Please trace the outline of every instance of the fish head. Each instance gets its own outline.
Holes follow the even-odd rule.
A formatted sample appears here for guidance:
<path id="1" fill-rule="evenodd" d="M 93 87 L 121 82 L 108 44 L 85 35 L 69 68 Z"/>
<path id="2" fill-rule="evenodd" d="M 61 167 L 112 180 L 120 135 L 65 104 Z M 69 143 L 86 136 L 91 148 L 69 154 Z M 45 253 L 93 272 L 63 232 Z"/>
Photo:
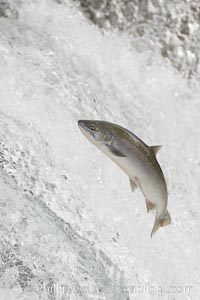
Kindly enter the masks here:
<path id="1" fill-rule="evenodd" d="M 109 129 L 106 122 L 102 121 L 90 120 L 79 120 L 78 123 L 79 128 L 89 141 L 97 145 L 102 144 L 106 144 L 112 141 L 112 133 Z"/>

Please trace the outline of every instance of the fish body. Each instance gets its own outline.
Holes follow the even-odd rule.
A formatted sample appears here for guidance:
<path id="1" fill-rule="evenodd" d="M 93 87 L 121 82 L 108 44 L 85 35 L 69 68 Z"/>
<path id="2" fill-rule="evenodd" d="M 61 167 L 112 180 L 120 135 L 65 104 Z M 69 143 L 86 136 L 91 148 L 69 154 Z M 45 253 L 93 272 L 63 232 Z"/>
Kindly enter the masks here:
<path id="1" fill-rule="evenodd" d="M 133 191 L 138 187 L 140 188 L 145 198 L 147 210 L 156 209 L 156 213 L 155 222 L 152 231 L 151 236 L 161 227 L 170 224 L 171 219 L 167 209 L 168 196 L 166 182 L 160 166 L 156 158 L 156 152 L 159 150 L 160 146 L 156 146 L 150 147 L 146 144 L 134 134 L 128 130 L 116 124 L 103 121 L 85 120 L 80 120 L 78 123 L 79 127 L 85 136 L 123 170 L 129 177 L 131 186 Z"/>

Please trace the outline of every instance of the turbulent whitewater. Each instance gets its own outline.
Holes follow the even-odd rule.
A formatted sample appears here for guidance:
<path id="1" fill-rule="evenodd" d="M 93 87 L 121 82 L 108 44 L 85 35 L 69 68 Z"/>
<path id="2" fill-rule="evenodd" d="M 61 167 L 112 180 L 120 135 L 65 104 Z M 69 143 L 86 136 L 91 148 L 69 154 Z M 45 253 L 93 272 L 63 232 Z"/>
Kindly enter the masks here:
<path id="1" fill-rule="evenodd" d="M 0 21 L 0 224 L 0 300 L 15 299 L 25 300 L 78 299 L 104 299 L 108 300 L 149 299 L 198 299 L 200 292 L 199 264 L 200 242 L 200 146 L 199 139 L 200 117 L 200 90 L 198 82 L 185 80 L 156 50 L 136 48 L 128 34 L 102 31 L 85 19 L 78 7 L 69 1 L 28 1 L 7 1 L 8 5 L 1 6 Z M 99 119 L 119 124 L 137 134 L 148 145 L 163 145 L 157 156 L 165 172 L 169 195 L 168 206 L 173 222 L 166 230 L 160 230 L 151 241 L 149 236 L 155 215 L 146 213 L 142 194 L 137 190 L 133 195 L 130 189 L 128 179 L 117 167 L 97 150 L 84 142 L 77 125 L 78 119 Z"/>

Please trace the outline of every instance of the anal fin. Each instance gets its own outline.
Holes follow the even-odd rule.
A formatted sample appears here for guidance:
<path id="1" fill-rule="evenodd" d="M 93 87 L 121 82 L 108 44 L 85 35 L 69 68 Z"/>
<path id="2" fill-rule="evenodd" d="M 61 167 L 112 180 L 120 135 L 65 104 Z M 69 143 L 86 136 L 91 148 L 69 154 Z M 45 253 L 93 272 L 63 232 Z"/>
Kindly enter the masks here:
<path id="1" fill-rule="evenodd" d="M 148 213 L 150 210 L 154 210 L 156 206 L 155 204 L 146 198 L 145 198 L 147 210 Z"/>
<path id="2" fill-rule="evenodd" d="M 137 179 L 135 179 L 129 178 L 130 182 L 130 185 L 133 193 L 137 188 L 138 186 L 137 182 Z"/>

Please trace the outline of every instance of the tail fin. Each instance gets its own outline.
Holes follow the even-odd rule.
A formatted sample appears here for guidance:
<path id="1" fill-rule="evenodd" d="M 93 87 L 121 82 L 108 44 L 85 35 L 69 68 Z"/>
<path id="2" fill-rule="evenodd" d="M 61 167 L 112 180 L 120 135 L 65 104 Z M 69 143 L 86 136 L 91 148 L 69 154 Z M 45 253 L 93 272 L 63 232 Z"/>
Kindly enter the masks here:
<path id="1" fill-rule="evenodd" d="M 162 214 L 159 218 L 156 217 L 154 225 L 151 233 L 151 238 L 155 232 L 161 227 L 169 225 L 171 222 L 171 218 L 168 211 L 166 211 L 166 212 Z"/>

